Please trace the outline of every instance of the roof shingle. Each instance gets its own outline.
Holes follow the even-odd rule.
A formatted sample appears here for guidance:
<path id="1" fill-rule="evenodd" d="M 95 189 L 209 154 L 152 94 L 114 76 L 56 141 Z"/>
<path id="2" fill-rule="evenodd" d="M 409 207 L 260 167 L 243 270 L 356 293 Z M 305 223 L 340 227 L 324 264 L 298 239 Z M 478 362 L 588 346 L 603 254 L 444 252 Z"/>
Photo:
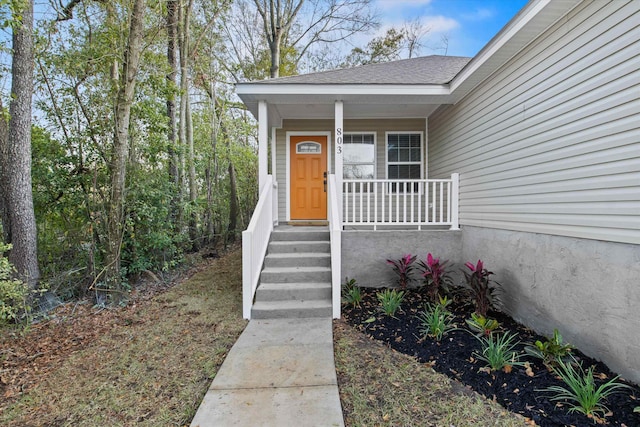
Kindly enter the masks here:
<path id="1" fill-rule="evenodd" d="M 472 58 L 462 57 L 433 55 L 428 56 L 374 64 L 307 74 L 253 82 L 249 83 L 270 84 L 304 84 L 308 85 L 337 84 L 362 85 L 391 84 L 410 85 L 447 84 L 457 75 Z"/>

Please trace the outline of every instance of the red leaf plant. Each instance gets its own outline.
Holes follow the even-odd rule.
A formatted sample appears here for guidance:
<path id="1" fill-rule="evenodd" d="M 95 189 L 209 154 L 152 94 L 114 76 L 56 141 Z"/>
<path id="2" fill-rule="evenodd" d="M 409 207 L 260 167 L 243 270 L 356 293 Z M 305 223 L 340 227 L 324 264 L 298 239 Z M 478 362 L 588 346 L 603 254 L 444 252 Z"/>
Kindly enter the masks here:
<path id="1" fill-rule="evenodd" d="M 489 277 L 494 274 L 494 273 L 486 269 L 482 261 L 478 260 L 476 265 L 470 262 L 466 262 L 465 265 L 471 272 L 463 271 L 466 281 L 472 292 L 476 308 L 476 313 L 485 317 L 491 304 L 491 294 L 495 286 L 491 284 L 498 284 Z"/>
<path id="2" fill-rule="evenodd" d="M 417 257 L 410 254 L 407 254 L 398 260 L 387 259 L 386 262 L 392 266 L 393 270 L 398 276 L 398 284 L 402 289 L 406 289 L 412 280 L 411 274 L 414 269 L 413 264 Z"/>
<path id="3" fill-rule="evenodd" d="M 443 285 L 451 285 L 452 280 L 449 274 L 446 270 L 446 266 L 449 261 L 447 260 L 441 262 L 439 258 L 434 258 L 432 254 L 428 253 L 425 261 L 420 261 L 419 265 L 422 272 L 422 276 L 427 290 L 427 295 L 430 301 L 437 302 L 440 290 Z"/>

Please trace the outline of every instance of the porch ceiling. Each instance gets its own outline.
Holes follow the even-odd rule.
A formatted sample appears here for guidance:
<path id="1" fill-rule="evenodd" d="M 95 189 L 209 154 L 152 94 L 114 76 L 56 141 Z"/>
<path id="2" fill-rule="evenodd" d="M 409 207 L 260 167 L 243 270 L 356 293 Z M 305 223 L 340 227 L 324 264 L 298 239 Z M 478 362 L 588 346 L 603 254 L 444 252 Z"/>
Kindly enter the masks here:
<path id="1" fill-rule="evenodd" d="M 411 93 L 401 93 L 409 88 L 405 86 L 390 94 L 351 94 L 343 92 L 315 94 L 243 94 L 239 93 L 243 101 L 256 118 L 259 100 L 267 100 L 269 126 L 281 126 L 283 119 L 330 119 L 334 117 L 334 109 L 335 101 L 344 101 L 344 119 L 410 118 L 426 118 L 442 104 L 453 103 L 449 94 L 416 94 L 415 88 Z"/>

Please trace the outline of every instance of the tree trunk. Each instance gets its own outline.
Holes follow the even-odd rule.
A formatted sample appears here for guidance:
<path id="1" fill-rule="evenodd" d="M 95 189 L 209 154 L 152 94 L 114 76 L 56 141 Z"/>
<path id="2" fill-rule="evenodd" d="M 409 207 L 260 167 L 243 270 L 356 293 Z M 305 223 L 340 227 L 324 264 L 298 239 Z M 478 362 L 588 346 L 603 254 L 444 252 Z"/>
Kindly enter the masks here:
<path id="1" fill-rule="evenodd" d="M 179 38 L 180 62 L 181 81 L 180 79 L 181 97 L 180 126 L 180 137 L 182 146 L 187 148 L 187 152 L 186 165 L 188 169 L 189 189 L 189 199 L 191 206 L 191 212 L 189 218 L 189 234 L 192 246 L 192 250 L 198 250 L 198 242 L 196 201 L 197 197 L 194 146 L 189 92 L 190 88 L 189 75 L 190 18 L 191 12 L 191 0 L 187 0 L 183 10 L 181 22 L 182 22 Z"/>
<path id="2" fill-rule="evenodd" d="M 231 242 L 235 242 L 236 232 L 237 227 L 238 207 L 238 202 L 236 180 L 236 175 L 235 168 L 230 157 L 228 169 L 230 185 L 229 204 L 229 222 L 227 231 L 228 241 Z"/>
<path id="3" fill-rule="evenodd" d="M 8 258 L 15 266 L 19 278 L 27 283 L 33 289 L 40 278 L 37 256 L 37 234 L 32 192 L 31 167 L 31 124 L 34 56 L 33 47 L 33 0 L 23 2 L 21 21 L 14 28 L 13 37 L 12 86 L 12 99 L 10 103 L 10 114 L 8 143 L 3 156 L 5 161 L 3 173 L 7 179 L 5 183 L 9 223 L 10 242 L 13 246 Z"/>
<path id="4" fill-rule="evenodd" d="M 0 225 L 2 228 L 2 233 L 1 237 L 3 242 L 11 242 L 11 233 L 10 235 L 11 226 L 8 205 L 8 188 L 7 184 L 9 179 L 7 167 L 8 163 L 7 159 L 8 153 L 8 125 L 4 113 L 5 113 L 3 104 L 0 98 L 0 184 Z"/>
<path id="5" fill-rule="evenodd" d="M 167 0 L 167 32 L 168 36 L 167 47 L 167 59 L 170 70 L 166 77 L 168 86 L 166 106 L 169 125 L 168 130 L 168 143 L 167 152 L 169 159 L 169 178 L 173 186 L 174 193 L 172 199 L 169 218 L 175 231 L 179 228 L 176 220 L 180 217 L 179 212 L 180 197 L 179 199 L 179 158 L 176 151 L 176 145 L 177 139 L 176 135 L 177 119 L 175 97 L 176 99 L 175 91 L 177 87 L 176 79 L 178 71 L 177 53 L 176 49 L 177 45 L 178 17 L 178 0 Z"/>
<path id="6" fill-rule="evenodd" d="M 120 299 L 118 293 L 122 290 L 120 276 L 120 251 L 124 234 L 124 210 L 126 175 L 126 169 L 130 146 L 129 137 L 130 115 L 135 91 L 136 77 L 139 65 L 142 47 L 143 33 L 143 22 L 145 6 L 145 0 L 135 0 L 131 14 L 128 42 L 124 53 L 121 77 L 116 100 L 115 111 L 115 126 L 114 143 L 111 162 L 111 195 L 108 210 L 108 243 L 106 265 L 106 277 L 108 287 L 116 291 L 116 300 Z"/>

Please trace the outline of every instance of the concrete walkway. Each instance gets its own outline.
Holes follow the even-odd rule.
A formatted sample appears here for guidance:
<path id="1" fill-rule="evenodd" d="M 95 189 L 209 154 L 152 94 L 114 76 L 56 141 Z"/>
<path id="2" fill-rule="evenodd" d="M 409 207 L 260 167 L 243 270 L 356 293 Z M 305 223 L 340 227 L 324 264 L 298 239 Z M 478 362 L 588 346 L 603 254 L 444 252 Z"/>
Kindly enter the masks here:
<path id="1" fill-rule="evenodd" d="M 191 427 L 262 426 L 344 426 L 342 411 L 338 391 L 333 351 L 332 322 L 330 318 L 251 320 L 227 356 L 191 423 Z"/>

